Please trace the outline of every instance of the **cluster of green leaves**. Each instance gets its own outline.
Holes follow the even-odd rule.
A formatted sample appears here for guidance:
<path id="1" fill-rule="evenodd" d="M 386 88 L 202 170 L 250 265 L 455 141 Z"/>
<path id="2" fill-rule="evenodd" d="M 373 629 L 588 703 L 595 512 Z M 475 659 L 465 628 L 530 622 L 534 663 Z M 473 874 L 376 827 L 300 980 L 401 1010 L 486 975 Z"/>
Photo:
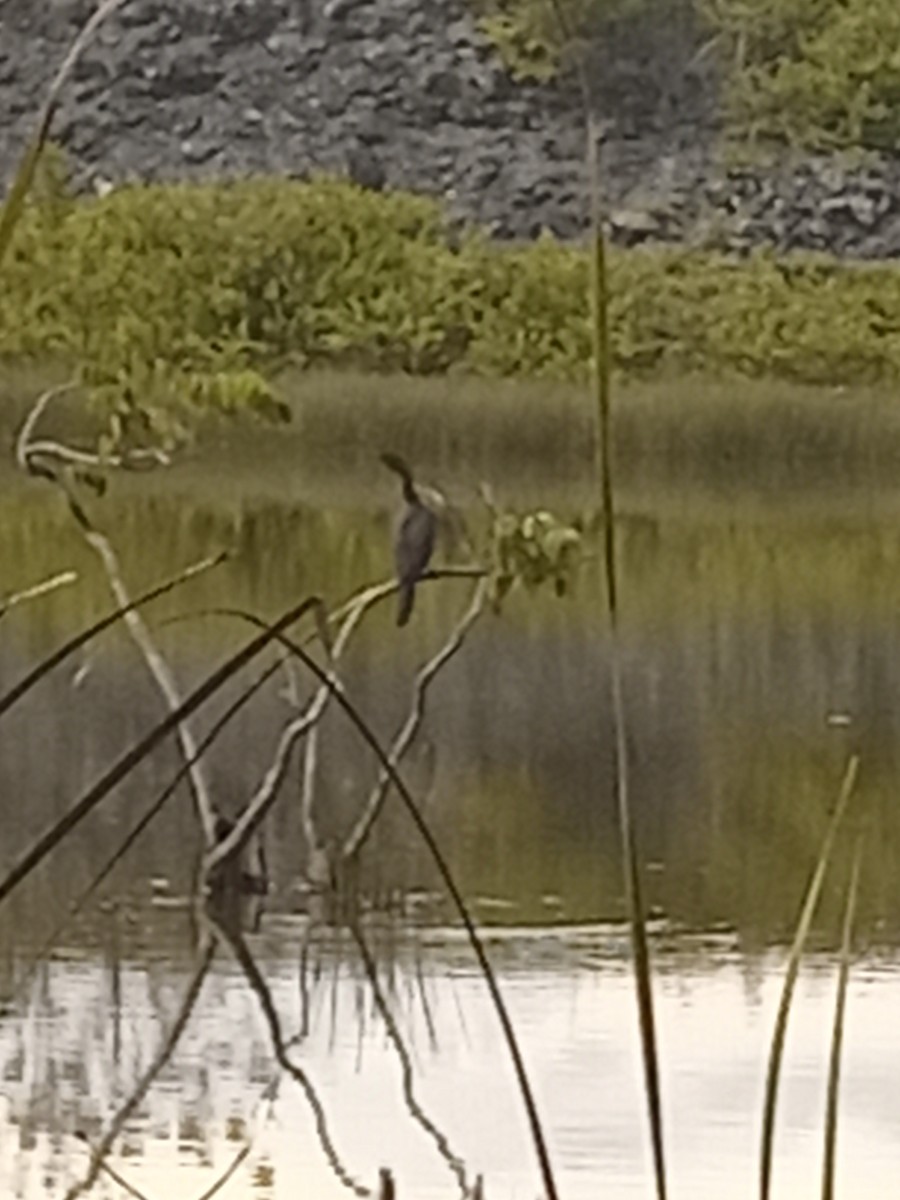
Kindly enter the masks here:
<path id="1" fill-rule="evenodd" d="M 499 612 L 503 599 L 518 581 L 530 592 L 551 581 L 557 596 L 563 596 L 570 590 L 581 549 L 581 533 L 575 526 L 566 524 L 546 510 L 520 515 L 510 512 L 497 512 L 494 516 L 491 540 L 491 561 L 490 596 L 493 607 Z"/>
<path id="2" fill-rule="evenodd" d="M 567 52 L 574 49 L 572 42 L 582 37 L 602 32 L 604 24 L 614 19 L 643 12 L 665 0 L 472 0 L 478 19 L 479 26 L 493 41 L 503 61 L 515 78 L 545 81 L 556 75 Z"/>
<path id="3" fill-rule="evenodd" d="M 900 134 L 900 7 L 891 0 L 695 0 L 699 28 L 706 26 L 721 55 L 726 74 L 728 127 L 733 138 L 748 141 L 773 140 L 814 148 L 856 147 L 893 149 Z M 472 0 L 482 30 L 494 41 L 502 58 L 515 77 L 543 80 L 553 77 L 581 34 L 601 40 L 610 21 L 643 16 L 665 7 L 670 0 Z M 560 12 L 570 35 L 562 29 Z"/>
<path id="4" fill-rule="evenodd" d="M 331 364 L 425 375 L 460 370 L 488 375 L 581 380 L 589 368 L 592 346 L 587 304 L 588 258 L 583 249 L 544 237 L 529 245 L 499 245 L 478 232 L 450 233 L 438 205 L 419 197 L 365 192 L 346 182 L 324 179 L 306 183 L 272 180 L 222 184 L 128 187 L 101 199 L 32 201 L 13 239 L 0 292 L 0 356 L 60 363 L 80 379 L 104 414 L 110 446 L 134 443 L 150 433 L 160 442 L 181 438 L 191 413 L 250 411 L 277 418 L 283 411 L 270 382 L 285 364 Z M 710 374 L 775 375 L 795 381 L 839 383 L 900 379 L 900 272 L 890 267 L 843 264 L 823 257 L 758 254 L 744 260 L 677 249 L 617 251 L 610 260 L 612 366 L 628 372 L 698 371 Z"/>
<path id="5" fill-rule="evenodd" d="M 734 133 L 752 139 L 773 138 L 795 144 L 825 148 L 857 146 L 893 149 L 900 132 L 900 6 L 892 0 L 699 0 L 716 27 L 723 33 L 731 49 L 730 115 Z"/>

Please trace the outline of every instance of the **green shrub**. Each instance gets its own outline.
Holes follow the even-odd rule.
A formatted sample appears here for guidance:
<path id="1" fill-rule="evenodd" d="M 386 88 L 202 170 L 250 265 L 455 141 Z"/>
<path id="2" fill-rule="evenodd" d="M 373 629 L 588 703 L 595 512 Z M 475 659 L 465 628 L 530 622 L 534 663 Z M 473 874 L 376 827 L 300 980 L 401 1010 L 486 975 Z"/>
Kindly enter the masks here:
<path id="1" fill-rule="evenodd" d="M 900 6 L 893 0 L 699 0 L 732 49 L 729 100 L 732 133 L 752 140 L 770 138 L 815 148 L 852 147 L 895 148 L 900 129 Z"/>
<path id="2" fill-rule="evenodd" d="M 451 235 L 436 203 L 409 195 L 368 193 L 342 181 L 321 179 L 308 183 L 262 180 L 223 184 L 128 187 L 106 197 L 30 206 L 14 239 L 0 294 L 0 352 L 7 360 L 55 362 L 80 378 L 107 421 L 107 438 L 121 441 L 142 421 L 162 440 L 180 438 L 191 414 L 212 409 L 282 415 L 269 381 L 286 365 L 339 365 L 422 374 L 461 370 L 492 376 L 579 379 L 588 371 L 591 342 L 587 306 L 587 256 L 581 248 L 545 237 L 530 245 L 497 244 L 476 232 Z M 774 376 L 809 382 L 845 383 L 900 378 L 900 272 L 893 267 L 844 264 L 821 257 L 757 254 L 745 260 L 676 249 L 617 251 L 611 257 L 613 366 L 632 374 L 674 371 Z"/>
<path id="3" fill-rule="evenodd" d="M 545 81 L 556 75 L 569 46 L 560 21 L 560 15 L 573 36 L 602 37 L 604 28 L 613 20 L 646 14 L 650 10 L 669 4 L 670 0 L 560 0 L 557 5 L 554 0 L 471 0 L 480 28 L 495 44 L 502 59 L 515 78 Z"/>

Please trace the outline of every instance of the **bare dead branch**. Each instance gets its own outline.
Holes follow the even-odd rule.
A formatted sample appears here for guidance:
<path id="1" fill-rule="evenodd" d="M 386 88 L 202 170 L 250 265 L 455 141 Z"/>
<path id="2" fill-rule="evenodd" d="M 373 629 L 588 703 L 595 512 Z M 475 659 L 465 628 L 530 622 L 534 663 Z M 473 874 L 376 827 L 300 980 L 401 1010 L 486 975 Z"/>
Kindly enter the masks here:
<path id="1" fill-rule="evenodd" d="M 38 396 L 28 413 L 17 436 L 15 446 L 15 456 L 18 467 L 25 472 L 29 472 L 28 451 L 32 441 L 33 432 L 46 409 L 52 401 L 62 395 L 74 390 L 77 386 L 76 382 L 71 381 L 47 390 Z"/>
<path id="2" fill-rule="evenodd" d="M 9 595 L 0 601 L 0 619 L 6 616 L 11 609 L 26 601 L 39 598 L 62 587 L 76 582 L 78 577 L 76 572 L 72 570 L 66 570 L 30 587 Z"/>
<path id="3" fill-rule="evenodd" d="M 396 767 L 411 747 L 424 717 L 428 691 L 432 683 L 442 669 L 461 649 L 469 632 L 484 612 L 487 602 L 489 586 L 486 577 L 477 581 L 470 604 L 443 646 L 417 673 L 413 687 L 413 698 L 409 715 L 394 741 L 388 755 L 391 765 Z M 344 860 L 353 859 L 359 854 L 372 829 L 390 790 L 391 780 L 387 772 L 381 768 L 376 782 L 356 823 L 345 840 L 340 853 Z"/>
<path id="4" fill-rule="evenodd" d="M 43 439 L 30 442 L 28 449 L 29 459 L 38 458 L 66 465 L 89 468 L 114 468 L 128 470 L 138 470 L 171 465 L 173 457 L 158 447 L 140 447 L 131 449 L 123 453 L 102 455 L 48 439 Z"/>
<path id="5" fill-rule="evenodd" d="M 179 709 L 163 718 L 118 759 L 80 798 L 68 811 L 36 840 L 0 881 L 0 903 L 6 900 L 24 879 L 28 877 L 65 837 L 101 803 L 161 741 L 172 733 L 182 719 L 197 710 L 235 674 L 251 662 L 268 646 L 299 621 L 314 605 L 314 598 L 307 598 L 290 609 L 207 676 L 186 698 Z"/>
<path id="6" fill-rule="evenodd" d="M 397 582 L 392 581 L 364 587 L 338 610 L 343 622 L 331 645 L 324 641 L 330 667 L 327 684 L 320 687 L 304 713 L 286 725 L 279 739 L 272 762 L 256 791 L 230 832 L 209 849 L 204 866 L 204 876 L 208 880 L 241 851 L 276 801 L 285 777 L 292 750 L 299 740 L 311 732 L 324 716 L 331 694 L 342 687 L 334 669 L 363 618 L 373 607 L 396 591 Z M 315 761 L 313 756 L 306 798 L 300 807 L 308 844 L 313 849 L 321 847 L 311 819 L 312 789 Z M 211 612 L 237 618 L 264 628 L 265 624 L 252 614 L 239 609 L 218 609 Z M 486 574 L 482 567 L 457 569 L 450 572 L 453 577 L 477 578 L 486 586 Z M 309 636 L 323 638 L 323 628 L 339 619 L 337 613 L 324 620 L 324 608 L 316 613 L 317 631 Z M 460 647 L 453 645 L 448 658 Z M 434 578 L 439 573 L 429 573 L 428 577 Z"/>
<path id="7" fill-rule="evenodd" d="M 0 698 L 0 717 L 20 700 L 48 673 L 123 617 L 127 611 L 139 608 L 164 595 L 204 572 L 224 562 L 229 556 L 227 552 L 222 552 L 212 557 L 204 559 L 142 594 L 124 608 L 118 607 L 70 639 L 40 663 Z"/>
<path id="8" fill-rule="evenodd" d="M 323 717 L 333 691 L 341 686 L 334 668 L 366 611 L 384 597 L 386 584 L 365 590 L 360 596 L 356 604 L 348 609 L 344 622 L 331 646 L 327 647 L 329 660 L 328 685 L 320 687 L 304 711 L 285 726 L 279 738 L 272 761 L 257 789 L 228 834 L 217 842 L 207 853 L 203 869 L 204 878 L 208 881 L 239 854 L 274 804 L 282 786 L 293 749 L 299 740 L 311 732 Z M 230 610 L 230 615 L 238 616 L 251 624 L 266 625 L 251 614 L 238 610 Z M 321 612 L 316 612 L 317 629 L 324 624 Z M 313 830 L 312 847 L 318 847 L 318 840 Z"/>
<path id="9" fill-rule="evenodd" d="M 123 619 L 132 639 L 139 650 L 170 712 L 174 713 L 180 708 L 182 701 L 173 673 L 156 645 L 144 620 L 134 607 L 123 577 L 118 557 L 108 537 L 95 526 L 64 480 L 49 469 L 42 469 L 38 473 L 54 482 L 63 491 L 84 538 L 100 559 L 113 595 L 123 611 Z M 215 814 L 212 800 L 197 752 L 196 740 L 187 720 L 180 720 L 176 728 L 176 735 L 183 761 L 190 765 L 188 777 L 198 817 L 207 847 L 215 843 Z M 38 443 L 30 439 L 37 422 L 53 395 L 48 392 L 38 399 L 25 422 L 17 442 L 17 458 L 29 473 L 34 473 Z"/>

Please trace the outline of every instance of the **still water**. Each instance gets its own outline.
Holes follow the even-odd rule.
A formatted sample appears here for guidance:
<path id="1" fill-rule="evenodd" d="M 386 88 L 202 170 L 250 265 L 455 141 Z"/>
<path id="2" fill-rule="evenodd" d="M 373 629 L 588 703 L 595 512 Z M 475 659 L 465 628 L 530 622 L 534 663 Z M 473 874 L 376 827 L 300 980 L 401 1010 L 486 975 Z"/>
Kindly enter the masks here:
<path id="1" fill-rule="evenodd" d="M 274 1063 L 266 1027 L 241 975 L 225 962 L 209 977 L 175 1055 L 129 1120 L 108 1163 L 144 1195 L 199 1198 L 246 1151 L 223 1194 L 287 1198 L 303 1192 L 327 1200 L 346 1195 L 317 1139 L 308 1101 Z M 648 1197 L 651 1179 L 632 990 L 622 931 L 604 926 L 542 932 L 506 930 L 491 947 L 541 1105 L 562 1196 Z M 21 1012 L 0 1027 L 2 1090 L 0 1137 L 3 1195 L 61 1195 L 88 1171 L 88 1153 L 72 1132 L 82 1129 L 95 1139 L 151 1061 L 187 986 L 187 970 L 173 961 L 123 961 L 113 1005 L 110 965 L 89 956 L 47 963 Z M 704 1200 L 755 1196 L 762 1088 L 784 958 L 777 950 L 746 956 L 728 938 L 700 939 L 684 934 L 657 949 L 657 1002 L 673 1192 Z M 417 965 L 396 959 L 390 1001 L 414 1069 L 414 1097 L 470 1174 L 483 1173 L 491 1195 L 532 1199 L 540 1194 L 536 1162 L 493 1012 L 463 949 L 435 930 L 417 951 Z M 353 965 L 333 952 L 321 955 L 322 976 L 310 996 L 309 1036 L 290 1053 L 313 1078 L 342 1167 L 354 1180 L 371 1186 L 385 1163 L 394 1168 L 399 1194 L 431 1200 L 460 1194 L 457 1176 L 405 1104 L 400 1061 Z M 899 979 L 894 964 L 871 955 L 857 964 L 851 989 L 841 1113 L 838 1195 L 888 1198 L 894 1194 L 900 1163 L 894 1098 L 898 1064 L 896 1008 Z M 804 971 L 788 1045 L 776 1151 L 776 1195 L 816 1195 L 820 1179 L 827 1045 L 834 1000 L 834 971 L 825 956 L 815 956 Z M 262 939 L 282 957 L 262 960 L 279 1010 L 290 1033 L 300 1026 L 297 963 L 283 956 L 298 943 L 297 929 L 278 921 Z M 116 1183 L 102 1176 L 96 1194 L 119 1195 Z"/>
<path id="2" fill-rule="evenodd" d="M 623 651 L 635 812 L 654 924 L 665 1111 L 673 1193 L 698 1199 L 754 1195 L 766 1051 L 783 971 L 783 951 L 850 751 L 861 754 L 860 788 L 832 865 L 791 1025 L 776 1148 L 776 1190 L 786 1196 L 813 1194 L 819 1182 L 825 1067 L 834 993 L 834 946 L 855 826 L 865 817 L 868 833 L 846 1039 L 838 1166 L 841 1196 L 891 1197 L 900 1174 L 900 1148 L 892 1102 L 900 1055 L 897 1035 L 900 817 L 897 802 L 900 660 L 900 536 L 887 505 L 732 495 L 686 507 L 662 500 L 625 506 L 622 522 Z M 485 614 L 434 686 L 423 730 L 404 768 L 479 919 L 491 928 L 490 948 L 531 1070 L 564 1197 L 652 1194 L 612 788 L 607 646 L 598 618 L 597 562 L 588 562 L 574 597 L 515 595 L 500 616 Z M 178 794 L 89 906 L 38 954 L 64 913 L 171 775 L 177 760 L 170 746 L 145 763 L 0 911 L 0 1195 L 62 1197 L 87 1169 L 83 1132 L 95 1145 L 166 1037 L 190 980 L 190 920 L 182 908 L 198 846 L 188 795 Z M 280 500 L 238 478 L 182 494 L 132 482 L 98 508 L 136 591 L 227 544 L 232 560 L 148 610 L 157 637 L 185 689 L 248 637 L 243 624 L 212 609 L 236 606 L 271 618 L 315 588 L 332 604 L 387 573 L 391 488 L 373 476 L 369 495 L 323 496 L 300 484 Z M 258 1000 L 223 948 L 208 974 L 178 1046 L 117 1138 L 109 1165 L 146 1196 L 200 1197 L 242 1152 L 222 1195 L 346 1195 L 321 1148 L 302 1089 L 280 1075 Z M 423 1109 L 489 1197 L 534 1200 L 541 1185 L 497 1025 L 429 863 L 398 811 L 389 805 L 363 863 L 363 894 L 417 915 L 375 938 L 376 958 Z M 313 941 L 307 1036 L 290 1050 L 316 1087 L 343 1170 L 367 1188 L 390 1166 L 402 1200 L 460 1194 L 459 1178 L 405 1108 L 398 1053 L 364 983 L 357 952 L 319 929 Z M 6 869 L 160 714 L 160 702 L 132 645 L 116 631 L 52 675 L 0 723 L 1 866 Z M 99 568 L 52 496 L 17 490 L 0 513 L 0 554 L 9 591 L 68 567 L 79 582 L 7 615 L 0 628 L 0 678 L 9 682 L 110 604 Z M 371 614 L 347 656 L 344 677 L 351 694 L 386 742 L 407 714 L 414 671 L 440 646 L 470 600 L 471 582 L 423 588 L 413 625 L 400 638 L 386 610 Z M 273 889 L 257 932 L 247 935 L 290 1038 L 300 1026 L 305 856 L 296 761 L 263 835 Z M 269 766 L 279 731 L 310 686 L 284 671 L 224 733 L 207 758 L 208 781 L 222 810 L 237 813 Z M 315 807 L 325 843 L 341 841 L 375 778 L 375 767 L 336 713 L 323 727 Z M 557 486 L 553 506 L 591 522 L 582 496 Z M 197 717 L 199 735 L 237 692 L 232 688 Z M 121 1194 L 121 1185 L 101 1174 L 95 1194 Z"/>

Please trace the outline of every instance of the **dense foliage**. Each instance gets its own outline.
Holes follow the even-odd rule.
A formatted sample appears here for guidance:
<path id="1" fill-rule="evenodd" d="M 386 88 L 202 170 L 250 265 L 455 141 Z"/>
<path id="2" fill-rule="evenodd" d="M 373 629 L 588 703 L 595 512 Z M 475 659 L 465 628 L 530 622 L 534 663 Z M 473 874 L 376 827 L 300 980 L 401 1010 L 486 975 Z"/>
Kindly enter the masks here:
<path id="1" fill-rule="evenodd" d="M 604 24 L 616 18 L 645 11 L 655 0 L 472 0 L 481 28 L 495 43 L 505 62 L 516 77 L 547 80 L 557 73 L 570 39 L 602 34 Z"/>
<path id="2" fill-rule="evenodd" d="M 900 6 L 894 0 L 694 0 L 706 49 L 715 48 L 723 68 L 730 133 L 744 140 L 770 139 L 815 148 L 851 147 L 894 148 L 900 135 Z M 565 56 L 565 39 L 561 34 L 556 0 L 472 0 L 485 31 L 492 37 L 512 71 L 521 76 L 546 79 L 555 73 Z M 611 19 L 664 20 L 673 0 L 562 0 L 561 8 L 572 28 L 602 41 L 605 26 Z"/>
<path id="3" fill-rule="evenodd" d="M 436 203 L 406 194 L 372 194 L 340 181 L 324 179 L 309 183 L 264 180 L 212 185 L 132 186 L 98 199 L 68 200 L 55 193 L 31 204 L 15 236 L 0 293 L 0 354 L 9 359 L 61 362 L 80 378 L 113 422 L 111 435 L 121 439 L 137 398 L 163 432 L 177 437 L 179 414 L 199 407 L 254 408 L 276 415 L 281 411 L 268 383 L 285 364 L 332 364 L 433 375 L 454 369 L 490 375 L 578 379 L 586 372 L 591 356 L 585 252 L 547 237 L 520 247 L 493 243 L 483 235 L 449 230 Z M 762 375 L 830 383 L 900 378 L 900 272 L 884 266 L 855 266 L 805 255 L 780 260 L 762 253 L 745 260 L 673 249 L 615 252 L 611 264 L 613 365 L 633 374 L 669 370 Z"/>
<path id="4" fill-rule="evenodd" d="M 731 114 L 734 131 L 748 137 L 771 137 L 809 146 L 894 148 L 900 133 L 900 6 L 893 0 L 702 0 L 716 25 L 726 37 L 733 57 L 730 81 Z"/>

